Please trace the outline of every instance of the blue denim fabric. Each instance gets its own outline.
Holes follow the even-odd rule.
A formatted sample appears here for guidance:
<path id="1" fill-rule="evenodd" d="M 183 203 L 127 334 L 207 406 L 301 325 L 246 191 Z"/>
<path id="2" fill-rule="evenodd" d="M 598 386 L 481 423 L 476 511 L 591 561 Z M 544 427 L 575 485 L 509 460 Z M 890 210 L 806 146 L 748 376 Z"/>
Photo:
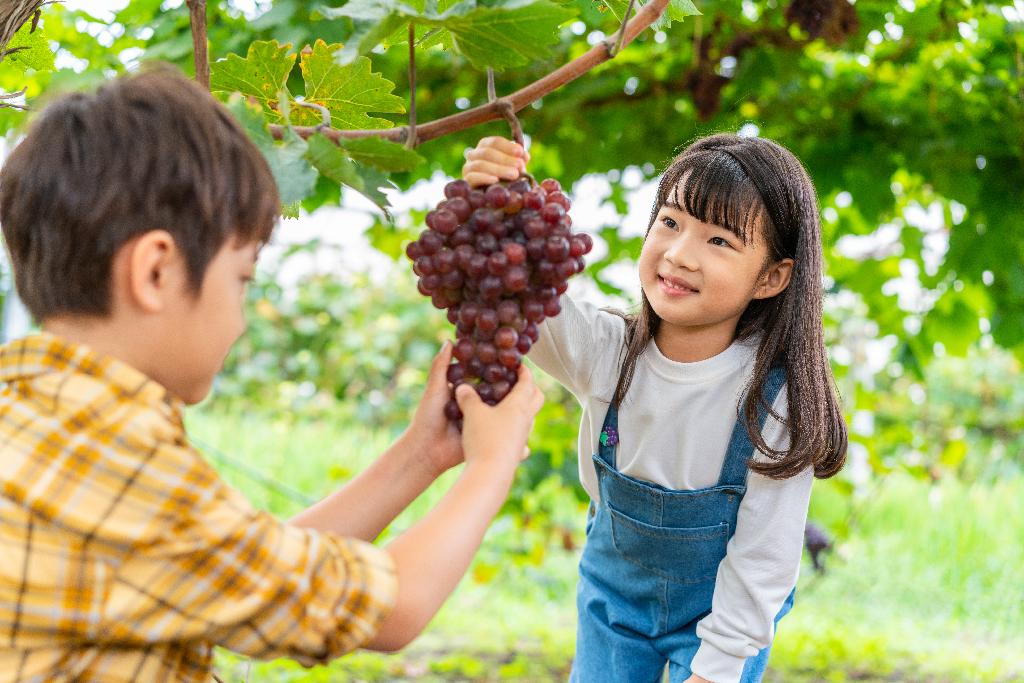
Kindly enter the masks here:
<path id="1" fill-rule="evenodd" d="M 711 487 L 695 490 L 672 490 L 624 475 L 615 468 L 615 438 L 602 440 L 598 453 L 593 456 L 598 476 L 600 500 L 587 524 L 587 541 L 581 560 L 577 596 L 578 622 L 576 655 L 570 680 L 575 683 L 654 683 L 660 681 L 667 664 L 671 683 L 685 682 L 700 642 L 695 632 L 697 622 L 710 612 L 718 567 L 726 553 L 727 544 L 735 530 L 739 506 L 746 489 L 747 461 L 753 454 L 753 446 L 740 419 L 734 427 L 718 483 Z M 747 660 L 740 683 L 759 683 L 764 673 L 770 648 Z M 763 393 L 770 406 L 784 382 L 784 373 L 777 368 L 770 373 Z M 615 407 L 609 407 L 602 431 L 617 435 L 619 426 Z M 776 618 L 776 624 L 791 608 L 794 595 L 790 595 Z M 767 412 L 762 409 L 759 417 L 762 428 Z"/>

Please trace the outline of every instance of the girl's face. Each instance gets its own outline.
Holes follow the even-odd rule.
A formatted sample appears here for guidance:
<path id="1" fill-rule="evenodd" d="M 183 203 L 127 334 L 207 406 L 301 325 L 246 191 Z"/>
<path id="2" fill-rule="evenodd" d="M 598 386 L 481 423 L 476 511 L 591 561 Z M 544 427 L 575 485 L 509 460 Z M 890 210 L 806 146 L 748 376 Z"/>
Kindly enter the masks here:
<path id="1" fill-rule="evenodd" d="M 719 329 L 731 337 L 742 314 L 753 299 L 770 297 L 782 291 L 788 283 L 793 263 L 789 258 L 774 264 L 768 264 L 768 248 L 758 230 L 746 243 L 729 229 L 700 221 L 679 208 L 663 205 L 648 233 L 639 258 L 639 273 L 642 288 L 667 333 L 673 328 L 710 330 Z"/>

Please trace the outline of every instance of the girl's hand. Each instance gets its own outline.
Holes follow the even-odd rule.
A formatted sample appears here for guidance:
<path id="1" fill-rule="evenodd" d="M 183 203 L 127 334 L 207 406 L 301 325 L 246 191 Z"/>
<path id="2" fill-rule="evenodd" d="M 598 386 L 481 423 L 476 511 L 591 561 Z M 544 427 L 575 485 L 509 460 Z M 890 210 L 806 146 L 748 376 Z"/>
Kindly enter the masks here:
<path id="1" fill-rule="evenodd" d="M 523 147 L 513 141 L 495 136 L 482 139 L 475 148 L 468 149 L 465 156 L 467 160 L 463 167 L 463 177 L 471 186 L 490 185 L 501 179 L 514 180 L 525 170 L 529 155 Z"/>
<path id="2" fill-rule="evenodd" d="M 463 454 L 461 436 L 455 426 L 448 421 L 444 413 L 444 408 L 450 396 L 446 375 L 452 354 L 452 344 L 447 340 L 432 362 L 424 393 L 405 435 L 412 450 L 419 455 L 420 459 L 434 478 L 463 461 Z"/>

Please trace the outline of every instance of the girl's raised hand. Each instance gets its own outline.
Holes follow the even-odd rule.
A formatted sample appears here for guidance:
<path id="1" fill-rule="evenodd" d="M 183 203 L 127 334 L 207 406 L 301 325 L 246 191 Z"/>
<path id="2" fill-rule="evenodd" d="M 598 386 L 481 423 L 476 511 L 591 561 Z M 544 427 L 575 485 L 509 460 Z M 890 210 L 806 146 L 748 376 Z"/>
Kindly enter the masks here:
<path id="1" fill-rule="evenodd" d="M 482 139 L 477 146 L 468 150 L 465 155 L 466 161 L 463 167 L 463 178 L 472 186 L 489 185 L 501 180 L 515 180 L 525 170 L 529 155 L 523 147 L 513 141 L 495 136 Z"/>

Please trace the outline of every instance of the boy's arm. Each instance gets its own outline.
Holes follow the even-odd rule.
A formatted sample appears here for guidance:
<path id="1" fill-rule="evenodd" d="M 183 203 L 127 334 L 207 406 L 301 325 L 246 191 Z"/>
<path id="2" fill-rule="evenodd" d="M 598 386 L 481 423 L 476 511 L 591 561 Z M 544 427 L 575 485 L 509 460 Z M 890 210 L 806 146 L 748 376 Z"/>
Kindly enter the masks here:
<path id="1" fill-rule="evenodd" d="M 456 397 L 464 417 L 462 440 L 466 458 L 466 466 L 460 477 L 440 502 L 418 523 L 392 542 L 386 549 L 394 560 L 398 577 L 398 594 L 395 608 L 366 647 L 389 651 L 399 649 L 419 634 L 457 585 L 481 542 L 485 531 L 507 496 L 516 466 L 528 453 L 526 445 L 533 419 L 544 400 L 526 366 L 520 366 L 517 384 L 496 407 L 487 406 L 467 384 L 457 387 Z"/>
<path id="2" fill-rule="evenodd" d="M 291 519 L 293 525 L 371 541 L 376 538 L 387 525 L 445 471 L 463 460 L 460 434 L 443 415 L 443 408 L 449 397 L 446 374 L 451 358 L 451 345 L 447 341 L 433 360 L 424 395 L 408 428 L 377 460 L 343 487 Z"/>
<path id="3" fill-rule="evenodd" d="M 241 495 L 226 485 L 195 451 L 177 444 L 159 444 L 134 482 L 133 495 L 146 498 L 131 508 L 149 510 L 149 518 L 116 519 L 89 536 L 94 546 L 122 549 L 125 535 L 133 540 L 116 566 L 96 575 L 97 612 L 81 624 L 84 640 L 130 646 L 203 640 L 258 658 L 291 657 L 305 664 L 321 663 L 359 647 L 394 650 L 411 641 L 429 621 L 462 577 L 488 526 L 506 496 L 542 397 L 527 369 L 522 366 L 517 385 L 497 407 L 485 406 L 467 385 L 457 397 L 465 417 L 462 439 L 467 464 L 458 481 L 432 511 L 384 550 L 358 540 L 296 527 L 252 508 Z"/>

